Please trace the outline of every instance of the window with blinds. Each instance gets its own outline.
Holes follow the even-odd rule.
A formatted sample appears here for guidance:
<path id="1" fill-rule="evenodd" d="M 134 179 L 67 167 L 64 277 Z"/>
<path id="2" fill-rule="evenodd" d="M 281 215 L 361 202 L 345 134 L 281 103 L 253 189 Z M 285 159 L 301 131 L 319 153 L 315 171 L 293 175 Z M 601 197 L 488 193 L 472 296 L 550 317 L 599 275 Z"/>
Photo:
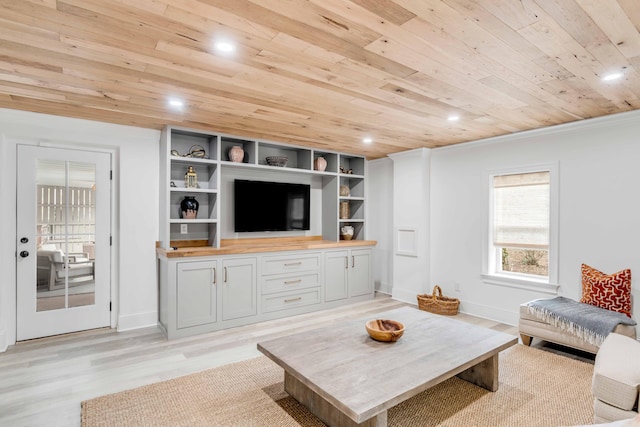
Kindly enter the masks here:
<path id="1" fill-rule="evenodd" d="M 493 176 L 493 206 L 492 243 L 495 251 L 496 272 L 507 272 L 548 277 L 550 229 L 550 171 L 545 171 L 502 175 Z"/>

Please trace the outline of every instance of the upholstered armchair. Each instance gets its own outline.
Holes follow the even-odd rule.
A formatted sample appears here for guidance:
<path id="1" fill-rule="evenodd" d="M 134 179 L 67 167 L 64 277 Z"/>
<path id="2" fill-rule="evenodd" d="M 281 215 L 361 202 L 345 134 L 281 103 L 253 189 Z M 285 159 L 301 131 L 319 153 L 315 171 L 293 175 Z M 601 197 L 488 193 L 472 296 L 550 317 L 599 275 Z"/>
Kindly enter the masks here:
<path id="1" fill-rule="evenodd" d="M 54 245 L 43 245 L 37 252 L 37 259 L 38 271 L 37 278 L 38 284 L 46 283 L 49 290 L 54 290 L 56 285 L 61 283 L 67 276 L 71 279 L 80 279 L 94 280 L 94 262 L 87 257 L 86 254 L 73 254 L 65 255 L 63 251 L 59 249 Z"/>
<path id="2" fill-rule="evenodd" d="M 638 397 L 640 385 L 640 342 L 632 338 L 611 332 L 602 344 L 596 356 L 592 384 L 592 391 L 594 398 L 594 423 L 601 423 L 632 418 L 638 415 Z"/>

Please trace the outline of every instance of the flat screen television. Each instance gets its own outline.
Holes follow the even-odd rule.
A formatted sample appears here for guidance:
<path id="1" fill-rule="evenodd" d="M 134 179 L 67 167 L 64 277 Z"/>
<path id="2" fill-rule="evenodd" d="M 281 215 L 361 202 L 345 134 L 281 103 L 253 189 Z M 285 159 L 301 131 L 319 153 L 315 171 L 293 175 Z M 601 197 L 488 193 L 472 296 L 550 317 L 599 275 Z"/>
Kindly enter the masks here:
<path id="1" fill-rule="evenodd" d="M 238 179 L 234 181 L 234 232 L 282 231 L 305 230 L 310 230 L 310 185 L 289 183 L 245 180 Z"/>

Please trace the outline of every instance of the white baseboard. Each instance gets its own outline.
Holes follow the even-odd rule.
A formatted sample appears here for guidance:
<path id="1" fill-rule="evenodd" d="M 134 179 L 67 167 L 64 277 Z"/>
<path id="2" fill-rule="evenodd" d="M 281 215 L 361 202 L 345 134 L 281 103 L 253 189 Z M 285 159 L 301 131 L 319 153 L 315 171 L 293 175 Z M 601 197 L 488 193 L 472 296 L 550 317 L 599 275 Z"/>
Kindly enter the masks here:
<path id="1" fill-rule="evenodd" d="M 119 332 L 136 329 L 144 328 L 148 327 L 157 326 L 158 322 L 158 315 L 157 311 L 150 311 L 152 312 L 140 313 L 135 314 L 119 316 L 118 320 L 117 331 Z"/>
<path id="2" fill-rule="evenodd" d="M 390 295 L 392 294 L 392 286 L 389 284 L 385 282 L 377 282 L 375 285 L 376 288 L 375 291 Z"/>
<path id="3" fill-rule="evenodd" d="M 400 289 L 396 287 L 392 287 L 392 298 L 399 301 L 405 302 L 410 304 L 417 305 L 417 293 L 413 290 L 408 290 Z"/>
<path id="4" fill-rule="evenodd" d="M 7 351 L 8 347 L 6 333 L 5 334 L 4 330 L 0 330 L 0 353 L 5 352 Z"/>
<path id="5" fill-rule="evenodd" d="M 488 306 L 467 302 L 461 299 L 460 306 L 460 312 L 471 315 L 487 319 L 514 326 L 518 324 L 519 314 L 519 306 L 515 306 L 513 311 L 510 311 Z"/>
<path id="6" fill-rule="evenodd" d="M 460 306 L 459 311 L 466 314 L 491 320 L 513 326 L 518 324 L 519 314 L 519 306 L 514 307 L 514 311 L 501 309 L 460 300 Z M 417 306 L 417 295 L 415 291 L 399 289 L 396 287 L 392 287 L 392 299 L 408 303 Z"/>

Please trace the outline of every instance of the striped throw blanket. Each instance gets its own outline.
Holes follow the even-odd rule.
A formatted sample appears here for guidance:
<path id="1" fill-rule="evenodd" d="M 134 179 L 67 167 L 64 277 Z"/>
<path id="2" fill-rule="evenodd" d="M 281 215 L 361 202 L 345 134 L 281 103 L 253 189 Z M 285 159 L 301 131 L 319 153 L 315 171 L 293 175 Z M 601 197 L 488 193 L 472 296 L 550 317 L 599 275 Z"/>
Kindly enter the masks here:
<path id="1" fill-rule="evenodd" d="M 615 330 L 618 324 L 635 326 L 636 322 L 624 314 L 601 308 L 560 296 L 549 299 L 539 299 L 527 303 L 529 312 L 537 318 L 564 331 L 575 335 L 593 345 L 600 346 L 608 334 Z"/>

